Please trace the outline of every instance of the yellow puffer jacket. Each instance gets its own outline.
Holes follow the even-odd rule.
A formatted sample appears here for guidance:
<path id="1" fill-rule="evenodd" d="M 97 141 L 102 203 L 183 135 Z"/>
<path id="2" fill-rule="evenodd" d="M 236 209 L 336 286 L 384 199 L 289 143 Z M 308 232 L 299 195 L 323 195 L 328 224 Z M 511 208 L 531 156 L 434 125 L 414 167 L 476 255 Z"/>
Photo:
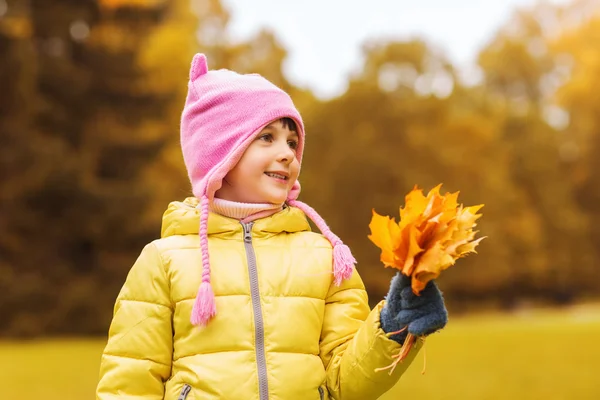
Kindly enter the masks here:
<path id="1" fill-rule="evenodd" d="M 107 345 L 103 353 L 97 396 L 98 400 L 201 400 L 210 399 L 245 400 L 376 399 L 394 384 L 413 359 L 416 351 L 390 375 L 386 372 L 374 372 L 375 368 L 388 366 L 401 346 L 386 337 L 379 324 L 379 316 L 383 301 L 369 313 L 366 292 L 358 273 L 338 287 L 333 284 L 331 245 L 322 235 L 311 232 L 305 215 L 298 209 L 289 207 L 272 216 L 243 226 L 239 221 L 214 214 L 210 215 L 208 225 L 212 285 L 216 296 L 217 314 L 204 329 L 190 324 L 190 314 L 201 279 L 201 256 L 198 237 L 199 215 L 194 198 L 185 201 L 171 203 L 163 218 L 162 238 L 146 246 L 131 270 L 116 302 Z"/>

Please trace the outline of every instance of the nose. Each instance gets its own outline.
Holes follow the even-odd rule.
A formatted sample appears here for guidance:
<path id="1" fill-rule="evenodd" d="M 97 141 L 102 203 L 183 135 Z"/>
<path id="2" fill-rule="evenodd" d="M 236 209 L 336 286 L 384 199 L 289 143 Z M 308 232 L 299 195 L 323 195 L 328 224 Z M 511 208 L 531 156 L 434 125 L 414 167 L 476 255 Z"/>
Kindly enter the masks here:
<path id="1" fill-rule="evenodd" d="M 278 145 L 278 155 L 277 159 L 278 161 L 287 165 L 293 161 L 295 157 L 295 153 L 293 149 L 291 149 L 287 142 L 287 140 L 284 141 Z"/>

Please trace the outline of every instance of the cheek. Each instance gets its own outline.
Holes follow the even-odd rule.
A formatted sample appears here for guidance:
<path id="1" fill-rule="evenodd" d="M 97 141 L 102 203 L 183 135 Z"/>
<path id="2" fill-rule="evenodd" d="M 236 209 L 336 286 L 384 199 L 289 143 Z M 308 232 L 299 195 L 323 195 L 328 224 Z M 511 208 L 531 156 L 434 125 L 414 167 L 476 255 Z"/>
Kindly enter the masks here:
<path id="1" fill-rule="evenodd" d="M 290 168 L 291 178 L 293 179 L 289 179 L 293 182 L 295 182 L 298 177 L 300 168 L 300 164 L 297 159 L 291 164 Z"/>
<path id="2" fill-rule="evenodd" d="M 262 171 L 260 163 L 260 159 L 255 156 L 254 152 L 249 149 L 231 171 L 226 175 L 230 178 L 229 182 L 235 182 L 239 184 L 247 182 L 249 178 L 257 174 Z"/>
<path id="3" fill-rule="evenodd" d="M 259 148 L 250 147 L 244 155 L 242 159 L 239 164 L 239 167 L 243 170 L 246 175 L 251 175 L 262 174 L 268 167 L 270 163 L 270 160 L 267 154 Z"/>
<path id="4" fill-rule="evenodd" d="M 244 190 L 247 186 L 249 181 L 250 181 L 248 173 L 248 169 L 246 165 L 240 163 L 226 175 L 226 180 L 234 189 L 239 190 Z"/>

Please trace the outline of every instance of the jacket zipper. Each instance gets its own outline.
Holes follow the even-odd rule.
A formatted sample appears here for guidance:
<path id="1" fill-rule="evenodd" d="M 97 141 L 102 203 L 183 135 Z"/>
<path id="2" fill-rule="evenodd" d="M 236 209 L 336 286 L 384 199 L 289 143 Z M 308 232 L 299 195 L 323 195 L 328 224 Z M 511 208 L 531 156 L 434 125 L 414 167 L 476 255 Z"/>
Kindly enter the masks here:
<path id="1" fill-rule="evenodd" d="M 242 223 L 244 231 L 244 242 L 247 258 L 252 302 L 255 326 L 255 344 L 259 383 L 259 400 L 268 400 L 269 396 L 268 391 L 268 384 L 266 362 L 264 336 L 264 322 L 262 312 L 261 303 L 258 280 L 258 276 L 255 252 L 252 243 L 252 230 L 253 222 Z"/>
<path id="2" fill-rule="evenodd" d="M 191 390 L 191 386 L 188 384 L 184 384 L 184 385 L 177 400 L 186 400 L 186 399 L 188 395 Z"/>
<path id="3" fill-rule="evenodd" d="M 318 388 L 318 389 L 320 397 L 320 400 L 324 400 L 325 396 L 324 398 L 324 389 L 321 387 Z"/>

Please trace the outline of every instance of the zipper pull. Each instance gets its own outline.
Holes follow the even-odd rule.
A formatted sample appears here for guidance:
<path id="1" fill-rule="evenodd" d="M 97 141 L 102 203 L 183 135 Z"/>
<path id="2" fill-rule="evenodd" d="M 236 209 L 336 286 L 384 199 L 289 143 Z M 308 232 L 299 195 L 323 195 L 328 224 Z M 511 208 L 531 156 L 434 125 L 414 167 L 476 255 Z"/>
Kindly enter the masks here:
<path id="1" fill-rule="evenodd" d="M 244 238 L 244 242 L 249 243 L 251 243 L 252 238 L 251 233 L 253 222 L 252 222 L 245 224 L 243 222 Z"/>
<path id="2" fill-rule="evenodd" d="M 191 390 L 191 386 L 188 384 L 184 384 L 184 385 L 182 389 L 178 398 L 178 400 L 186 400 L 188 395 Z"/>

